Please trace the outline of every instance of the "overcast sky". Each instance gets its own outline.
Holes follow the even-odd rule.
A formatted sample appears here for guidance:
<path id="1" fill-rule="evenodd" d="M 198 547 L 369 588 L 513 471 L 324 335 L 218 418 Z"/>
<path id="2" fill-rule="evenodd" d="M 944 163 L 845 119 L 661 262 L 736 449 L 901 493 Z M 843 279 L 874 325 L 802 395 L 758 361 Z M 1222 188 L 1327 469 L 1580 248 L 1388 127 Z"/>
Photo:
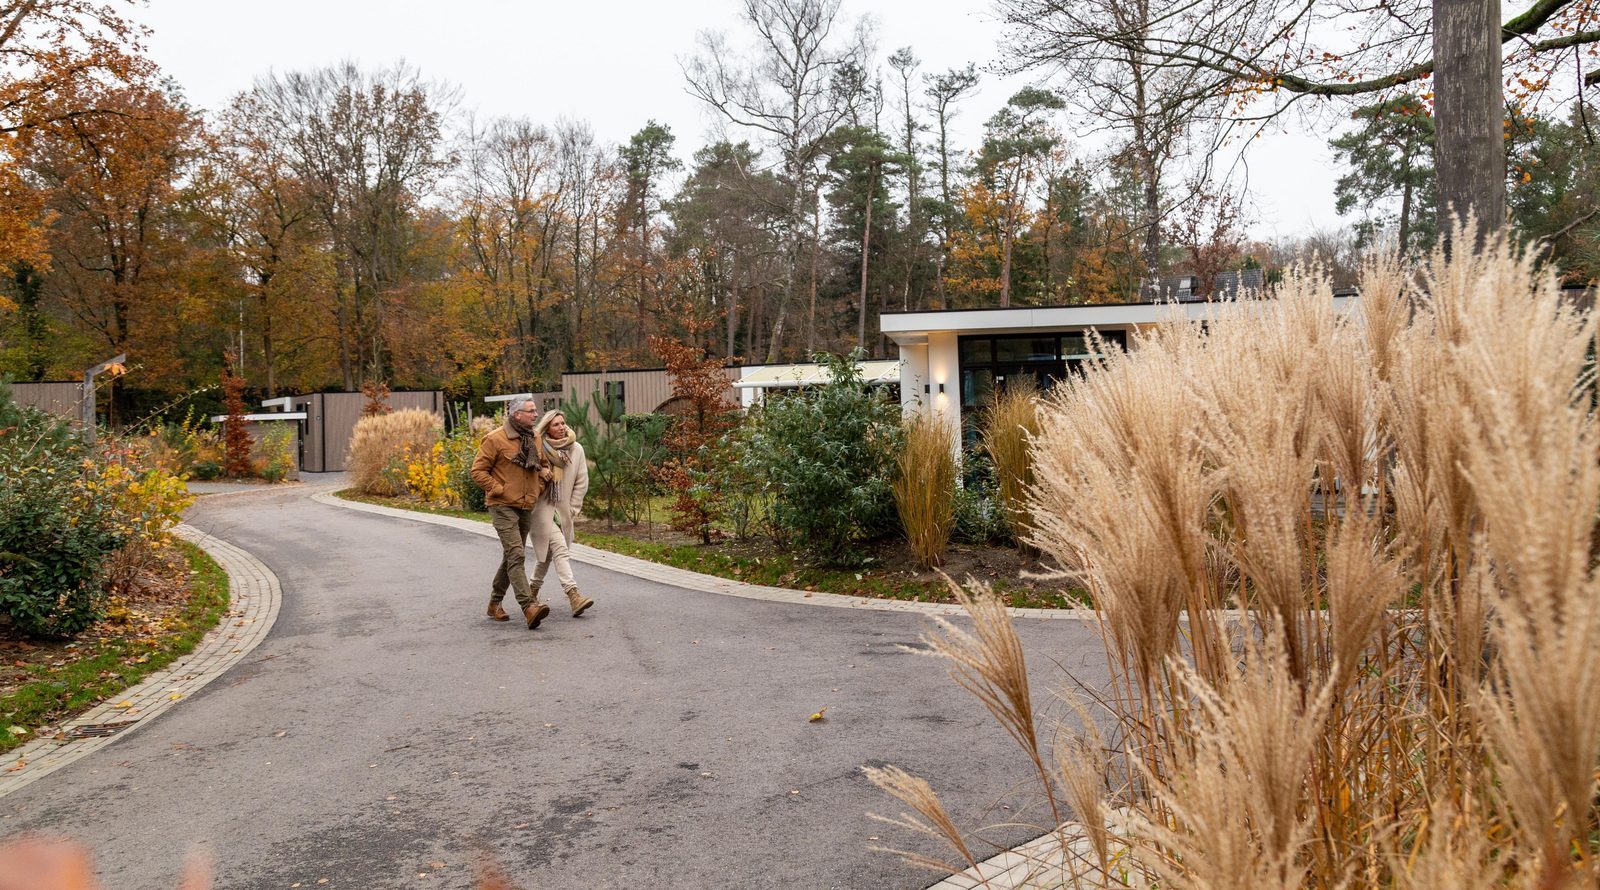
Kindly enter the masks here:
<path id="1" fill-rule="evenodd" d="M 266 5 L 214 0 L 154 0 L 135 16 L 154 30 L 148 46 L 155 61 L 182 84 L 192 104 L 213 110 L 265 72 L 312 68 L 348 58 L 373 67 L 404 60 L 460 89 L 463 107 L 482 116 L 524 116 L 541 123 L 564 117 L 588 119 L 603 140 L 621 142 L 652 118 L 671 126 L 684 159 L 706 140 L 710 122 L 701 105 L 685 93 L 678 60 L 694 52 L 700 29 L 724 30 L 739 37 L 738 0 L 591 0 L 587 3 L 540 0 L 453 0 L 441 3 L 410 0 L 278 0 Z M 1245 158 L 1255 210 L 1254 235 L 1267 238 L 1342 224 L 1333 209 L 1332 188 L 1336 175 L 1325 137 L 1294 128 L 1255 140 Z M 880 57 L 909 44 L 930 72 L 994 59 L 1001 31 L 986 0 L 941 0 L 937 15 L 918 0 L 845 0 L 844 14 L 876 19 Z M 983 121 L 1025 82 L 990 76 L 980 91 L 963 104 L 958 136 L 963 148 L 975 146 Z M 1071 135 L 1077 127 L 1064 116 L 1060 127 Z M 1092 141 L 1077 143 L 1085 154 L 1095 146 Z"/>

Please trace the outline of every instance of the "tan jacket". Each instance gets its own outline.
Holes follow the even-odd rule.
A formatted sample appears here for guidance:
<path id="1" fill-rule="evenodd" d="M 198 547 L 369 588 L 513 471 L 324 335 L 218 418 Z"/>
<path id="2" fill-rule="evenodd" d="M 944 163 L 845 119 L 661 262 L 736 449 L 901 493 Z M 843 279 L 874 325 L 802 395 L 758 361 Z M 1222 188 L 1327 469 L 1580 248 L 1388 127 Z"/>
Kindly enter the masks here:
<path id="1" fill-rule="evenodd" d="M 517 465 L 513 460 L 519 454 L 520 442 L 508 437 L 503 427 L 491 431 L 483 440 L 470 472 L 473 482 L 485 491 L 487 506 L 511 506 L 520 509 L 532 509 L 543 492 L 543 482 L 539 477 L 537 467 L 529 469 Z"/>
<path id="2" fill-rule="evenodd" d="M 531 537 L 535 553 L 540 560 L 546 559 L 551 535 L 557 532 L 555 519 L 559 518 L 560 532 L 569 548 L 574 542 L 574 518 L 582 510 L 589 483 L 586 455 L 580 443 L 575 442 L 571 447 L 569 464 L 560 483 L 560 500 L 554 503 L 548 496 L 540 500 L 535 512 L 535 520 Z"/>

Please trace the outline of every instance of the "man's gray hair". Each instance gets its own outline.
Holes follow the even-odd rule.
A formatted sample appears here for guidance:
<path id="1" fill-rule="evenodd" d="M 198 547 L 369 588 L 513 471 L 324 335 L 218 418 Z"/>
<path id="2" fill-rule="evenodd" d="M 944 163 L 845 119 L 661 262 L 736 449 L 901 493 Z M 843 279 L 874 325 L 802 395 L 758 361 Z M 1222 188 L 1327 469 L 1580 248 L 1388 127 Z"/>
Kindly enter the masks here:
<path id="1" fill-rule="evenodd" d="M 530 397 L 518 397 L 509 401 L 507 410 L 509 414 L 514 414 L 526 408 L 534 410 L 538 410 L 534 399 Z"/>

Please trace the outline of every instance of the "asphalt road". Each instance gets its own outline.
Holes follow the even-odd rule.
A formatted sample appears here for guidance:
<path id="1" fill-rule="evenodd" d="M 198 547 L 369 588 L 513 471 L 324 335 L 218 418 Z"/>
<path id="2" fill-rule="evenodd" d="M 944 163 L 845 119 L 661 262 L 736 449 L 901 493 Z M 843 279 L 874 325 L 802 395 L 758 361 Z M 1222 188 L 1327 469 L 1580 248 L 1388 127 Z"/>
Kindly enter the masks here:
<path id="1" fill-rule="evenodd" d="M 1039 821 L 1026 761 L 979 704 L 949 680 L 942 662 L 895 648 L 915 641 L 929 621 L 917 615 L 771 603 L 688 591 L 578 564 L 577 580 L 598 606 L 576 621 L 561 602 L 537 632 L 482 615 L 498 548 L 492 540 L 452 529 L 314 504 L 302 488 L 203 497 L 189 515 L 190 524 L 246 548 L 273 569 L 283 584 L 283 607 L 273 631 L 245 662 L 138 732 L 0 801 L 0 835 L 39 831 L 76 837 L 90 846 L 109 890 L 170 890 L 191 851 L 213 858 L 218 888 L 467 888 L 472 862 L 487 854 L 525 888 L 923 887 L 940 877 L 868 848 L 876 843 L 939 852 L 925 840 L 868 818 L 902 808 L 861 777 L 860 765 L 894 763 L 930 780 L 962 825 Z M 1070 671 L 1091 683 L 1104 679 L 1101 651 L 1090 627 L 1055 619 L 1021 625 L 1039 700 Z M 995 844 L 1014 845 L 1039 832 L 1018 824 L 984 833 Z M 828 719 L 814 724 L 806 716 L 825 705 Z"/>

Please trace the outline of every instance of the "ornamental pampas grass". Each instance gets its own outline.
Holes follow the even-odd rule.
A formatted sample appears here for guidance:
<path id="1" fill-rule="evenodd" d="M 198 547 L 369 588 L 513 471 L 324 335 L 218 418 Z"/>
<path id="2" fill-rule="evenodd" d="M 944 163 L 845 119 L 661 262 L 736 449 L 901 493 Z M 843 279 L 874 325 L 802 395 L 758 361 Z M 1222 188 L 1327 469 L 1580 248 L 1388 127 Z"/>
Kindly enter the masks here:
<path id="1" fill-rule="evenodd" d="M 1294 272 L 1272 297 L 1219 304 L 1205 325 L 1176 321 L 1136 334 L 1127 355 L 1115 355 L 1044 399 L 1032 448 L 1033 543 L 1090 589 L 1113 678 L 1111 689 L 1090 691 L 1107 735 L 1062 730 L 1054 754 L 1040 750 L 1050 731 L 1018 725 L 1020 692 L 977 681 L 971 638 L 951 625 L 939 650 L 1019 742 L 1028 761 L 1058 764 L 1041 778 L 1045 798 L 1070 802 L 1087 824 L 1060 828 L 1059 860 L 1089 886 L 1109 884 L 1104 851 L 1116 850 L 1116 879 L 1171 887 L 1592 886 L 1600 881 L 1600 584 L 1592 554 L 1600 505 L 1600 435 L 1592 409 L 1595 316 L 1562 295 L 1553 273 L 1500 238 L 1474 253 L 1458 230 L 1453 254 L 1439 249 L 1412 270 L 1390 255 L 1367 262 L 1356 306 L 1337 312 L 1328 282 L 1313 271 Z M 981 598 L 974 601 L 979 640 L 1002 638 Z M 1005 656 L 1008 677 L 1025 677 L 1020 650 Z M 1104 787 L 1082 774 L 1086 761 L 1104 769 Z M 1091 837 L 1092 858 L 1070 845 Z"/>

